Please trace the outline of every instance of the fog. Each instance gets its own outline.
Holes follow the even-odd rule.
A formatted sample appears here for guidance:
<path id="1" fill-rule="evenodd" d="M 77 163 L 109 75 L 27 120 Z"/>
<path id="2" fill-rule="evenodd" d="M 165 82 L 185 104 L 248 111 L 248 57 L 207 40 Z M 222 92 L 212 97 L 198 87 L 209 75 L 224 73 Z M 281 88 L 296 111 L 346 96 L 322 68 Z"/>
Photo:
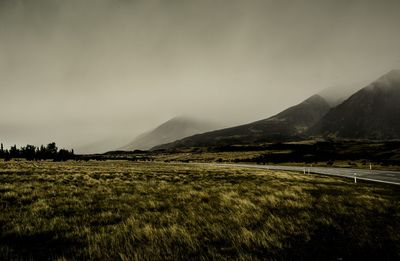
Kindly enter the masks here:
<path id="1" fill-rule="evenodd" d="M 344 89 L 361 87 L 394 68 L 400 68 L 400 36 L 398 29 L 400 22 L 400 1 L 304 0 L 295 1 L 211 0 L 186 1 L 168 0 L 161 1 L 81 0 L 1 0 L 0 8 L 0 140 L 7 145 L 41 144 L 53 141 L 64 147 L 77 148 L 106 140 L 113 146 L 120 147 L 138 135 L 175 116 L 184 115 L 211 120 L 229 126 L 266 118 L 327 88 Z"/>

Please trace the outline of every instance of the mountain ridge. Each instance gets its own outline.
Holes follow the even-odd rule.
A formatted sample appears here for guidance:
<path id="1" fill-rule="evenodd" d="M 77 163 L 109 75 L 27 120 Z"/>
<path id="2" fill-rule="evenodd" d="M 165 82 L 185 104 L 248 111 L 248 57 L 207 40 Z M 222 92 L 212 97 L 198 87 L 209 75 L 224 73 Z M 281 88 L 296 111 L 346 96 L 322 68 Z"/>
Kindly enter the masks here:
<path id="1" fill-rule="evenodd" d="M 213 123 L 185 116 L 179 116 L 171 119 L 161 124 L 157 127 L 150 131 L 143 133 L 136 137 L 133 141 L 119 149 L 120 150 L 130 151 L 135 150 L 147 150 L 153 147 L 161 144 L 170 142 L 199 133 L 209 131 L 213 129 L 217 129 L 218 125 Z"/>
<path id="2" fill-rule="evenodd" d="M 365 87 L 355 93 L 342 103 L 328 112 L 318 123 L 309 130 L 309 134 L 312 135 L 333 138 L 365 139 L 378 140 L 396 139 L 400 138 L 400 70 L 392 70 Z"/>
<path id="3" fill-rule="evenodd" d="M 253 144 L 272 141 L 284 141 L 290 139 L 299 139 L 305 131 L 323 116 L 330 108 L 329 104 L 319 95 L 315 94 L 302 102 L 283 111 L 271 117 L 261 120 L 233 127 L 213 131 L 188 137 L 174 142 L 153 147 L 152 149 L 168 149 L 176 147 L 194 147 L 209 146 Z"/>

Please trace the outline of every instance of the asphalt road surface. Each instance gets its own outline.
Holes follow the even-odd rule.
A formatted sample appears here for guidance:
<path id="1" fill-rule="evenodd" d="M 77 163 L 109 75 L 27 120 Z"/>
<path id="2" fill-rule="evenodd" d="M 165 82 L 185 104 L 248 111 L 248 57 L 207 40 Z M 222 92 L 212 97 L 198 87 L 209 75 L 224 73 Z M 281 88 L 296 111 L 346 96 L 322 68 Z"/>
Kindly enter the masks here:
<path id="1" fill-rule="evenodd" d="M 371 170 L 362 169 L 342 168 L 316 167 L 287 166 L 275 165 L 266 165 L 244 164 L 215 164 L 213 165 L 226 166 L 232 166 L 261 169 L 280 170 L 294 171 L 313 174 L 319 174 L 336 176 L 350 178 L 354 179 L 355 176 L 359 180 L 364 180 L 389 184 L 400 185 L 400 171 Z"/>

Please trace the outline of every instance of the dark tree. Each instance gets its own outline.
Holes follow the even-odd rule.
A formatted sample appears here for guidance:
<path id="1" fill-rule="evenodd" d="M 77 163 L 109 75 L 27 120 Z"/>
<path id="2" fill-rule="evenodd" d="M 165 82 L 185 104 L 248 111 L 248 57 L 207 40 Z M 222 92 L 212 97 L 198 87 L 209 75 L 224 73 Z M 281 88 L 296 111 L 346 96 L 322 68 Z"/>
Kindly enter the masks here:
<path id="1" fill-rule="evenodd" d="M 22 147 L 21 150 L 21 157 L 22 157 L 28 160 L 34 160 L 36 157 L 36 147 L 32 145 L 26 145 L 26 147 Z"/>
<path id="2" fill-rule="evenodd" d="M 55 142 L 54 142 L 47 144 L 46 150 L 47 158 L 51 159 L 52 158 L 54 159 L 57 155 L 58 149 Z"/>
<path id="3" fill-rule="evenodd" d="M 9 151 L 4 149 L 1 143 L 0 150 L 0 158 L 5 158 L 3 159 L 9 160 L 13 158 L 24 158 L 28 160 L 41 160 L 52 159 L 56 161 L 63 161 L 75 158 L 73 150 L 69 151 L 65 149 L 58 150 L 55 142 L 51 142 L 46 146 L 41 145 L 40 147 L 36 147 L 33 145 L 27 145 L 18 149 L 16 145 L 12 146 Z"/>
<path id="4" fill-rule="evenodd" d="M 10 154 L 8 150 L 5 150 L 4 153 L 3 157 L 4 155 L 4 160 L 7 161 L 9 161 L 11 158 Z"/>
<path id="5" fill-rule="evenodd" d="M 65 149 L 60 149 L 57 154 L 57 155 L 54 159 L 54 161 L 65 161 L 69 159 L 73 158 L 73 151 L 71 151 L 71 152 Z"/>
<path id="6" fill-rule="evenodd" d="M 41 160 L 47 159 L 46 158 L 46 150 L 45 146 L 41 145 L 39 149 L 38 147 L 36 150 L 36 159 Z"/>
<path id="7" fill-rule="evenodd" d="M 9 153 L 10 157 L 13 158 L 19 158 L 20 156 L 20 152 L 16 145 L 12 146 L 11 147 Z"/>

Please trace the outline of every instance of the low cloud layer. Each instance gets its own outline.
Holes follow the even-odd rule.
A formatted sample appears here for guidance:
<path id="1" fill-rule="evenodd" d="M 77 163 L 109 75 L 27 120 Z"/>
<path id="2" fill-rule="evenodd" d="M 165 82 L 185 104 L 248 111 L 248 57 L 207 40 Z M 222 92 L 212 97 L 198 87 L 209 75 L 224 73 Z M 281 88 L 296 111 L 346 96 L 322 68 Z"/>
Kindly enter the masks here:
<path id="1" fill-rule="evenodd" d="M 400 37 L 398 33 L 400 1 L 254 1 L 222 0 L 182 1 L 133 1 L 111 0 L 82 1 L 40 0 L 6 0 L 0 2 L 0 140 L 8 144 L 37 144 L 55 141 L 65 147 L 76 147 L 114 138 L 117 147 L 132 139 L 137 135 L 177 115 L 189 115 L 220 122 L 227 126 L 265 118 L 328 87 L 363 85 L 395 67 L 400 67 Z"/>

